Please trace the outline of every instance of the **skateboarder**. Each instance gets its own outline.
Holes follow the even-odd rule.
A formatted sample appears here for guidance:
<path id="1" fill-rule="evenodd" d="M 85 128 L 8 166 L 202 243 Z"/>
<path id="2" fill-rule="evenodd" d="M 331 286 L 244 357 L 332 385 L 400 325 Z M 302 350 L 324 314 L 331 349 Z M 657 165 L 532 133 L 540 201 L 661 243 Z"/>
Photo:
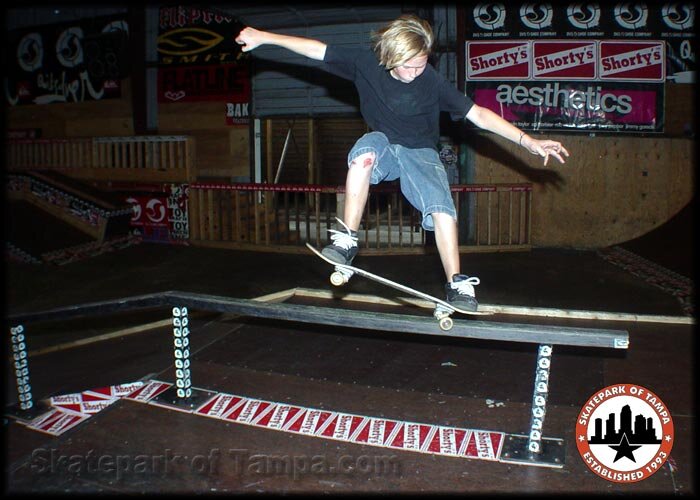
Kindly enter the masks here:
<path id="1" fill-rule="evenodd" d="M 349 152 L 343 227 L 331 231 L 331 244 L 323 249 L 323 254 L 336 262 L 350 264 L 358 252 L 357 235 L 370 185 L 399 178 L 402 192 L 410 203 L 422 213 L 422 228 L 435 231 L 435 240 L 447 280 L 445 287 L 447 301 L 460 308 L 476 311 L 478 305 L 473 286 L 479 284 L 479 278 L 461 274 L 456 212 L 445 171 L 438 154 L 440 111 L 449 112 L 453 120 L 468 119 L 479 127 L 495 133 L 518 144 L 531 153 L 543 157 L 545 166 L 551 155 L 564 164 L 568 151 L 557 141 L 535 139 L 489 110 L 477 105 L 437 72 L 428 62 L 433 43 L 433 32 L 428 22 L 412 15 L 403 15 L 372 34 L 373 49 L 339 47 L 312 39 L 266 32 L 249 27 L 244 28 L 235 39 L 245 53 L 265 44 L 275 45 L 323 63 L 327 71 L 354 82 L 360 97 L 360 109 L 364 119 L 372 130 L 360 138 Z"/>

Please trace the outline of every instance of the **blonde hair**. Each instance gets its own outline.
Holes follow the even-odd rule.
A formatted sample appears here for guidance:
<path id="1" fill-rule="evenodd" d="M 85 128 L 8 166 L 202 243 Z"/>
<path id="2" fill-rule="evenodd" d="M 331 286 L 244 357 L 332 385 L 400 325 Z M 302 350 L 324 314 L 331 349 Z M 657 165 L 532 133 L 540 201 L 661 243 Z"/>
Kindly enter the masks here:
<path id="1" fill-rule="evenodd" d="M 372 40 L 374 44 L 374 50 L 378 57 L 381 64 L 389 70 L 401 65 L 413 58 L 420 55 L 429 55 L 434 41 L 432 28 L 428 22 L 413 15 L 403 15 L 391 22 L 372 34 Z"/>

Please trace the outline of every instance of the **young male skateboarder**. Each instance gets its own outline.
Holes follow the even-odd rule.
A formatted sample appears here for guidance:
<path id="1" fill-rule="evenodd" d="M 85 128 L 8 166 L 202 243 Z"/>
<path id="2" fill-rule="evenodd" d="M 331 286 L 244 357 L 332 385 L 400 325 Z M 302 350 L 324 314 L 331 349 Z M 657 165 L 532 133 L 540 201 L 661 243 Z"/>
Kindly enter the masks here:
<path id="1" fill-rule="evenodd" d="M 428 22 L 412 15 L 403 15 L 378 30 L 372 37 L 373 49 L 339 47 L 308 38 L 273 33 L 245 27 L 235 39 L 245 53 L 265 44 L 275 45 L 324 63 L 325 69 L 336 75 L 353 81 L 359 94 L 361 114 L 372 131 L 362 136 L 349 152 L 343 227 L 332 231 L 331 244 L 323 249 L 323 255 L 341 264 L 350 264 L 358 252 L 357 235 L 370 185 L 399 178 L 402 192 L 408 200 L 422 215 L 422 228 L 435 231 L 435 240 L 447 280 L 445 287 L 447 301 L 462 309 L 475 311 L 478 306 L 474 290 L 480 279 L 461 274 L 456 212 L 445 170 L 438 155 L 440 111 L 449 112 L 453 120 L 469 120 L 479 127 L 495 133 L 518 144 L 531 153 L 543 157 L 545 166 L 551 155 L 563 164 L 569 154 L 559 141 L 535 139 L 488 109 L 477 105 L 437 72 L 428 62 L 434 41 L 432 29 Z"/>

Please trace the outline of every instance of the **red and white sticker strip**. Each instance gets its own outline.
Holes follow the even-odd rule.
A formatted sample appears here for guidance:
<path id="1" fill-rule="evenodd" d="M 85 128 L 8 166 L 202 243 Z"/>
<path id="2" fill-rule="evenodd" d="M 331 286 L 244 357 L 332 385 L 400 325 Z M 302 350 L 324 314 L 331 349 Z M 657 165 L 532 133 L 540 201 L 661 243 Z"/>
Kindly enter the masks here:
<path id="1" fill-rule="evenodd" d="M 198 415 L 269 429 L 360 444 L 442 455 L 499 461 L 505 433 L 400 421 L 303 407 L 290 404 L 266 401 L 225 393 L 218 393 L 191 413 Z M 146 404 L 173 384 L 153 380 L 125 397 Z"/>
<path id="2" fill-rule="evenodd" d="M 90 417 L 89 413 L 88 415 L 65 409 L 52 409 L 52 410 L 36 418 L 26 425 L 31 429 L 57 436 L 79 424 Z"/>
<path id="3" fill-rule="evenodd" d="M 119 399 L 142 387 L 145 382 L 135 382 L 126 384 L 104 387 L 71 394 L 51 397 L 49 401 L 52 409 L 36 418 L 27 424 L 28 428 L 56 436 L 74 427 L 115 402 Z"/>
<path id="4" fill-rule="evenodd" d="M 505 433 L 443 426 L 364 416 L 255 399 L 224 393 L 216 393 L 213 397 L 192 412 L 197 415 L 263 428 L 360 444 L 433 454 L 495 461 L 499 460 Z M 154 380 L 95 389 L 51 398 L 52 410 L 30 422 L 26 427 L 57 436 L 74 427 L 121 398 L 151 404 L 153 399 L 171 387 L 170 383 Z"/>

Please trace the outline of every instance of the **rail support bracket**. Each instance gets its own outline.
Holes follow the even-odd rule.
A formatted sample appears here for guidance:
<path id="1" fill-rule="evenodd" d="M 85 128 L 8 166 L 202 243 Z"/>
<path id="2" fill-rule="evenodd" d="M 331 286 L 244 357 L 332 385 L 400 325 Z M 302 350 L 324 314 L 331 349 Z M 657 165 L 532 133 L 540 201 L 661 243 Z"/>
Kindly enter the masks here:
<path id="1" fill-rule="evenodd" d="M 20 404 L 14 404 L 6 407 L 4 411 L 4 415 L 27 424 L 39 416 L 51 410 L 51 407 L 44 402 L 41 401 L 34 404 L 30 408 L 26 409 L 21 408 Z"/>
<path id="2" fill-rule="evenodd" d="M 501 462 L 523 465 L 538 466 L 556 468 L 563 468 L 565 464 L 565 456 L 566 448 L 564 439 L 552 438 L 542 438 L 540 443 L 541 447 L 541 451 L 536 453 L 529 450 L 529 436 L 512 434 L 507 434 L 505 438 L 500 458 Z"/>
<path id="3" fill-rule="evenodd" d="M 216 394 L 215 392 L 193 388 L 189 396 L 185 397 L 178 396 L 176 385 L 171 387 L 155 397 L 152 401 L 157 404 L 189 412 L 197 409 L 214 395 Z"/>

